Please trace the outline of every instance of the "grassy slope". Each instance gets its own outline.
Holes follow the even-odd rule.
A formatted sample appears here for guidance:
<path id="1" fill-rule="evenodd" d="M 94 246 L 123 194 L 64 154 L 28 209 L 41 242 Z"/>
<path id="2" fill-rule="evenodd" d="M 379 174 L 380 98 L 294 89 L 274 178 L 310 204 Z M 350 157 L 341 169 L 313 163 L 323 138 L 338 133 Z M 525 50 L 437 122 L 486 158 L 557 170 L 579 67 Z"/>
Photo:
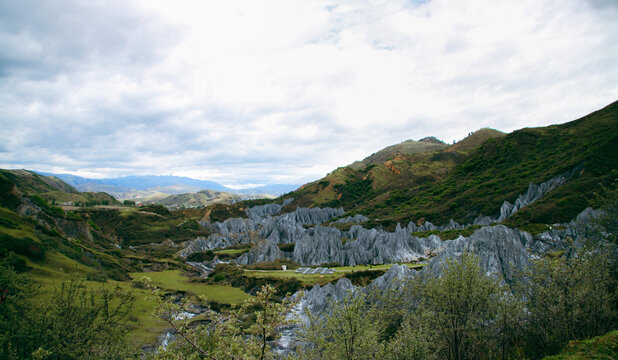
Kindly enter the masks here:
<path id="1" fill-rule="evenodd" d="M 259 278 L 271 278 L 284 280 L 293 279 L 299 279 L 304 286 L 311 286 L 315 284 L 325 285 L 338 279 L 354 272 L 374 271 L 383 272 L 388 270 L 394 264 L 385 264 L 383 265 L 363 265 L 340 267 L 333 267 L 336 271 L 335 273 L 327 275 L 315 274 L 299 274 L 292 270 L 245 270 L 245 276 Z M 412 269 L 417 269 L 423 267 L 423 264 L 405 264 Z"/>
<path id="2" fill-rule="evenodd" d="M 168 239 L 174 242 L 179 242 L 194 239 L 199 236 L 207 236 L 211 233 L 200 226 L 197 222 L 201 217 L 199 212 L 171 212 L 161 207 L 145 207 L 140 209 L 134 208 L 119 210 L 107 210 L 93 209 L 80 211 L 79 214 L 95 223 L 107 237 L 114 238 L 124 246 L 134 246 L 153 243 L 160 243 Z"/>
<path id="3" fill-rule="evenodd" d="M 27 193 L 41 194 L 47 191 L 63 192 L 62 183 L 51 185 L 39 179 L 40 175 L 32 176 L 27 172 L 16 177 L 12 172 L 2 172 L 0 179 L 0 257 L 6 256 L 8 251 L 17 252 L 17 258 L 24 260 L 27 268 L 23 269 L 27 277 L 37 284 L 34 299 L 42 304 L 49 300 L 55 288 L 75 274 L 85 277 L 87 286 L 94 288 L 102 286 L 118 286 L 135 294 L 136 303 L 127 324 L 131 330 L 130 334 L 132 341 L 141 344 L 154 342 L 166 327 L 166 323 L 152 315 L 157 304 L 147 290 L 133 288 L 129 274 L 135 277 L 150 276 L 154 283 L 166 291 L 187 293 L 191 296 L 202 296 L 221 304 L 238 304 L 250 296 L 240 290 L 227 286 L 192 283 L 181 274 L 182 263 L 170 257 L 178 249 L 156 248 L 152 250 L 132 250 L 127 248 L 118 249 L 111 243 L 112 235 L 104 231 L 119 224 L 101 221 L 102 230 L 92 219 L 124 219 L 137 230 L 138 234 L 152 241 L 169 236 L 191 237 L 202 231 L 195 221 L 204 215 L 204 210 L 185 210 L 172 213 L 161 207 L 125 208 L 120 210 L 86 209 L 72 213 L 51 206 L 43 200 L 29 200 Z M 69 221 L 91 230 L 92 238 L 84 236 L 68 239 L 57 226 L 62 221 Z M 30 204 L 29 217 L 22 217 L 14 211 L 21 204 Z M 176 270 L 140 273 L 141 268 L 171 268 Z M 67 195 L 80 195 L 68 191 Z M 73 191 L 67 186 L 64 190 Z M 94 213 L 101 217 L 90 216 Z M 124 230 L 129 231 L 131 226 Z"/>
<path id="4" fill-rule="evenodd" d="M 361 170 L 370 165 L 375 165 L 380 164 L 392 158 L 397 155 L 412 155 L 420 153 L 432 152 L 444 149 L 448 145 L 436 139 L 434 140 L 422 140 L 420 141 L 408 140 L 398 144 L 389 146 L 369 156 L 361 161 L 357 161 L 350 165 L 351 168 L 355 170 Z"/>
<path id="5" fill-rule="evenodd" d="M 506 135 L 491 129 L 481 129 L 458 143 L 442 151 L 409 155 L 399 155 L 383 163 L 356 170 L 349 167 L 339 168 L 321 180 L 307 184 L 288 196 L 296 198 L 286 209 L 291 211 L 296 206 L 342 206 L 351 213 L 361 213 L 377 220 L 366 226 L 382 225 L 392 229 L 396 223 L 431 221 L 440 225 L 452 218 L 460 222 L 467 222 L 479 215 L 495 215 L 505 200 L 512 202 L 527 189 L 530 183 L 538 184 L 583 164 L 584 168 L 580 175 L 507 220 L 509 225 L 518 226 L 568 221 L 585 208 L 593 204 L 594 193 L 603 185 L 608 185 L 616 176 L 618 162 L 618 103 L 614 103 L 583 118 L 565 124 L 539 128 L 525 128 Z"/>
<path id="6" fill-rule="evenodd" d="M 61 180 L 55 177 L 41 175 L 27 170 L 6 170 L 0 169 L 0 177 L 16 185 L 23 194 L 37 195 L 51 203 L 61 204 L 65 202 L 82 203 L 102 203 L 117 204 L 118 202 L 115 198 L 105 193 L 95 193 L 87 192 L 83 193 L 78 191 L 74 188 Z"/>
<path id="7" fill-rule="evenodd" d="M 570 342 L 560 354 L 544 358 L 544 360 L 582 360 L 586 359 L 609 360 L 618 359 L 618 330 L 615 330 L 605 335 L 597 337 L 591 339 L 574 341 Z"/>

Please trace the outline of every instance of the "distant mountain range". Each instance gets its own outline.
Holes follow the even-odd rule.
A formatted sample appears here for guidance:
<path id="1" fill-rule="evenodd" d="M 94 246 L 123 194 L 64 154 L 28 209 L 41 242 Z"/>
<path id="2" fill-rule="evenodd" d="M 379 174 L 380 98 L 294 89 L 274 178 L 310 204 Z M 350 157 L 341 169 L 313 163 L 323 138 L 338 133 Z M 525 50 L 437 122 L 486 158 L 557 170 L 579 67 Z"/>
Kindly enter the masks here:
<path id="1" fill-rule="evenodd" d="M 152 175 L 138 176 L 130 176 L 114 178 L 98 179 L 86 178 L 68 174 L 59 174 L 43 172 L 38 172 L 43 175 L 57 177 L 78 190 L 84 192 L 105 192 L 119 199 L 124 199 L 145 198 L 152 195 L 159 194 L 164 194 L 175 195 L 189 193 L 196 193 L 203 190 L 211 190 L 233 194 L 254 195 L 266 195 L 277 196 L 297 189 L 300 185 L 290 184 L 274 184 L 237 190 L 232 189 L 212 181 L 195 179 L 186 177 L 170 176 L 156 176 Z"/>

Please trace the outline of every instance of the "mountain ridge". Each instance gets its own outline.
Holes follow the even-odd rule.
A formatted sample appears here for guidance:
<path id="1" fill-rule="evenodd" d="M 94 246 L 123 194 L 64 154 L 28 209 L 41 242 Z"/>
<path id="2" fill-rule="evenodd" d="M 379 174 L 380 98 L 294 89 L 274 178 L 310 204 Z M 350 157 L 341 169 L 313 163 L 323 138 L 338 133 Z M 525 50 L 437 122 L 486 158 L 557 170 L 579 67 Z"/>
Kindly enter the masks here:
<path id="1" fill-rule="evenodd" d="M 349 166 L 336 169 L 323 178 L 304 185 L 286 197 L 295 199 L 286 209 L 291 212 L 295 206 L 343 207 L 350 215 L 360 214 L 373 219 L 367 226 L 385 226 L 392 230 L 397 223 L 419 222 L 446 223 L 452 218 L 461 223 L 468 223 L 479 215 L 496 216 L 505 200 L 510 201 L 526 191 L 530 183 L 539 184 L 583 164 L 583 170 L 565 185 L 553 191 L 549 195 L 508 220 L 511 226 L 521 226 L 534 223 L 552 223 L 568 221 L 594 201 L 594 193 L 611 184 L 618 167 L 618 101 L 576 120 L 557 125 L 521 129 L 506 135 L 491 129 L 480 129 L 457 143 L 436 151 L 420 152 L 411 155 L 391 152 L 392 157 L 381 163 L 368 164 L 363 168 Z"/>
<path id="2" fill-rule="evenodd" d="M 172 195 L 176 195 L 188 193 L 196 193 L 202 190 L 211 190 L 225 192 L 233 194 L 254 195 L 271 195 L 278 196 L 296 189 L 300 185 L 288 184 L 271 184 L 238 190 L 230 188 L 213 181 L 168 175 L 157 175 L 129 176 L 114 178 L 97 179 L 87 178 L 69 174 L 60 174 L 45 172 L 37 172 L 43 175 L 57 177 L 80 191 L 101 192 L 106 192 L 120 199 L 130 199 L 144 197 L 154 194 L 158 192 Z"/>

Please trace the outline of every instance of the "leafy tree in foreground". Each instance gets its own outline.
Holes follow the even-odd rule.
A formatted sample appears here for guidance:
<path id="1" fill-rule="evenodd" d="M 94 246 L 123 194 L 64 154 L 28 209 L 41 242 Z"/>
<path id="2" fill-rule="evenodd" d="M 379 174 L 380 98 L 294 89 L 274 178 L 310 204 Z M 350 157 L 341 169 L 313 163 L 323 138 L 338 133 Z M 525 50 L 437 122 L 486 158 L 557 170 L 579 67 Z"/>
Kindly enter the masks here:
<path id="1" fill-rule="evenodd" d="M 581 250 L 577 257 L 568 258 L 565 256 L 558 258 L 545 257 L 535 261 L 532 266 L 525 274 L 529 282 L 522 287 L 527 300 L 526 333 L 527 354 L 532 358 L 540 358 L 546 355 L 558 353 L 570 340 L 586 338 L 604 334 L 618 326 L 616 279 L 612 271 L 616 260 L 612 255 L 612 246 L 607 245 L 599 248 Z"/>
<path id="2" fill-rule="evenodd" d="M 383 325 L 377 314 L 376 308 L 368 302 L 365 294 L 350 293 L 342 300 L 337 302 L 331 301 L 327 309 L 327 314 L 317 315 L 309 314 L 309 324 L 305 326 L 299 338 L 304 344 L 299 350 L 298 359 L 347 359 L 351 360 L 372 359 L 379 359 L 384 357 L 383 346 L 379 341 Z"/>
<path id="3" fill-rule="evenodd" d="M 128 341 L 125 327 L 121 324 L 133 307 L 134 297 L 117 287 L 112 288 L 104 286 L 97 290 L 87 288 L 84 280 L 78 277 L 73 277 L 69 281 L 63 282 L 53 295 L 51 300 L 42 310 L 42 314 L 33 316 L 33 323 L 39 331 L 39 347 L 51 353 L 44 359 L 125 359 L 136 355 L 136 349 Z"/>
<path id="4" fill-rule="evenodd" d="M 31 299 L 34 293 L 32 285 L 21 275 L 16 273 L 9 267 L 0 264 L 0 287 L 5 295 L 0 303 L 0 359 L 78 359 L 126 359 L 137 355 L 137 349 L 127 341 L 126 331 L 121 322 L 132 309 L 133 297 L 117 288 L 104 287 L 97 290 L 87 288 L 83 280 L 76 276 L 62 283 L 55 291 L 50 301 L 43 305 L 33 303 Z"/>
<path id="5" fill-rule="evenodd" d="M 460 259 L 447 259 L 443 266 L 442 277 L 427 279 L 423 285 L 422 303 L 418 310 L 411 314 L 412 323 L 427 330 L 422 334 L 416 335 L 428 337 L 426 341 L 432 344 L 439 358 L 453 360 L 509 358 L 511 346 L 514 336 L 509 330 L 513 318 L 517 317 L 517 305 L 510 296 L 509 292 L 497 280 L 482 273 L 478 257 L 464 251 Z"/>
<path id="6" fill-rule="evenodd" d="M 227 317 L 210 310 L 205 312 L 207 325 L 202 324 L 195 326 L 181 316 L 186 303 L 177 304 L 170 300 L 165 300 L 163 296 L 158 289 L 154 289 L 155 297 L 160 300 L 156 314 L 169 323 L 181 338 L 169 345 L 166 349 L 160 348 L 157 354 L 152 355 L 152 359 L 212 359 L 242 359 L 246 360 L 257 359 L 275 359 L 274 354 L 269 350 L 268 339 L 275 339 L 277 335 L 276 328 L 291 323 L 286 320 L 286 315 L 296 302 L 285 300 L 279 304 L 273 300 L 275 290 L 272 286 L 266 285 L 258 292 L 256 297 L 248 300 L 238 309 L 233 311 Z M 244 319 L 253 314 L 256 318 L 254 324 L 246 330 L 243 326 Z"/>

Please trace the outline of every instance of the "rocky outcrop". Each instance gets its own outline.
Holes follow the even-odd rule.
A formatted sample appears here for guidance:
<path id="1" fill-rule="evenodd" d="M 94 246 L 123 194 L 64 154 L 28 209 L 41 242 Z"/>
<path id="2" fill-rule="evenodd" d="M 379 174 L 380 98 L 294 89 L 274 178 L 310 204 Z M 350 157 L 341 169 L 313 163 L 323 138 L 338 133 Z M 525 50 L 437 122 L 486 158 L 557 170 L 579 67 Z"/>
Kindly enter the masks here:
<path id="1" fill-rule="evenodd" d="M 438 254 L 422 271 L 423 275 L 439 276 L 446 258 L 459 258 L 464 251 L 477 255 L 482 269 L 485 273 L 507 281 L 511 281 L 515 272 L 524 270 L 529 263 L 530 257 L 527 247 L 535 241 L 531 234 L 515 229 L 511 229 L 502 225 L 480 228 L 468 238 L 461 236 L 455 240 L 444 242 L 444 246 Z"/>
<path id="2" fill-rule="evenodd" d="M 85 222 L 80 220 L 66 219 L 56 219 L 57 223 L 66 237 L 69 238 L 76 238 L 87 239 L 92 241 L 93 239 L 92 235 L 89 230 L 88 226 Z"/>
<path id="3" fill-rule="evenodd" d="M 394 264 L 385 274 L 377 278 L 369 284 L 369 289 L 388 290 L 400 288 L 409 279 L 413 278 L 417 275 L 416 271 L 409 268 L 408 266 L 400 264 Z"/>
<path id="4" fill-rule="evenodd" d="M 370 219 L 360 214 L 356 214 L 356 215 L 343 218 L 337 220 L 332 222 L 334 224 L 339 224 L 356 223 L 356 224 L 365 222 L 369 220 Z"/>
<path id="5" fill-rule="evenodd" d="M 275 261 L 279 259 L 284 259 L 285 257 L 283 253 L 279 248 L 276 243 L 270 240 L 265 240 L 260 243 L 252 248 L 249 252 L 242 255 L 235 260 L 236 263 L 243 265 L 256 263 L 263 262 L 271 262 Z"/>
<path id="6" fill-rule="evenodd" d="M 264 218 L 268 216 L 273 216 L 279 213 L 283 207 L 290 203 L 295 199 L 291 198 L 287 198 L 289 199 L 284 200 L 282 204 L 268 204 L 257 206 L 247 209 L 247 215 L 252 219 L 257 219 Z"/>
<path id="7" fill-rule="evenodd" d="M 323 208 L 297 208 L 294 212 L 273 216 L 272 215 L 279 213 L 282 207 L 289 203 L 291 199 L 287 199 L 283 204 L 270 204 L 254 207 L 247 210 L 249 218 L 231 218 L 221 222 L 213 223 L 203 220 L 199 223 L 213 232 L 207 239 L 199 237 L 192 241 L 186 243 L 184 249 L 178 253 L 184 257 L 196 252 L 242 244 L 256 243 L 262 240 L 268 240 L 276 244 L 296 242 L 305 236 L 308 231 L 303 225 L 313 225 L 323 223 L 344 213 L 343 209 Z"/>
<path id="8" fill-rule="evenodd" d="M 425 238 L 418 238 L 410 235 L 410 231 L 406 228 L 397 227 L 394 233 L 385 232 L 375 229 L 366 229 L 361 226 L 355 225 L 348 231 L 342 232 L 337 229 L 318 226 L 306 232 L 304 236 L 296 242 L 293 256 L 293 260 L 303 265 L 317 265 L 330 262 L 336 262 L 343 265 L 374 264 L 415 261 L 441 246 L 443 242 L 435 234 Z M 342 238 L 350 239 L 343 245 Z"/>
<path id="9" fill-rule="evenodd" d="M 341 278 L 334 284 L 330 283 L 324 286 L 316 285 L 310 290 L 306 292 L 304 297 L 300 302 L 303 312 L 306 310 L 316 315 L 323 313 L 327 308 L 330 301 L 339 301 L 352 294 L 357 289 L 348 278 Z"/>
<path id="10" fill-rule="evenodd" d="M 307 231 L 302 238 L 297 241 L 293 253 L 293 260 L 303 265 L 318 265 L 323 263 L 332 262 L 342 263 L 343 257 L 343 248 L 341 232 L 337 229 L 333 228 L 318 226 L 315 227 Z"/>
<path id="11" fill-rule="evenodd" d="M 255 242 L 266 239 L 275 244 L 296 243 L 293 254 L 288 255 L 293 260 L 303 265 L 318 265 L 322 263 L 337 262 L 343 265 L 372 264 L 415 261 L 432 253 L 445 246 L 440 239 L 434 235 L 424 238 L 414 237 L 411 233 L 425 231 L 461 230 L 473 224 L 486 226 L 503 221 L 524 207 L 538 200 L 547 193 L 566 182 L 570 178 L 581 171 L 581 165 L 568 172 L 555 177 L 538 185 L 530 184 L 526 192 L 520 195 L 513 204 L 505 201 L 497 217 L 479 216 L 471 224 L 463 225 L 451 220 L 447 224 L 438 226 L 428 222 L 418 225 L 411 222 L 403 229 L 399 224 L 393 233 L 375 229 L 365 229 L 360 226 L 352 226 L 348 232 L 318 225 L 345 214 L 343 209 L 323 208 L 298 208 L 293 212 L 277 215 L 291 199 L 287 199 L 283 204 L 268 204 L 247 209 L 248 219 L 229 219 L 221 223 L 210 223 L 205 221 L 201 223 L 214 233 L 207 239 L 197 239 L 187 245 L 180 255 L 186 256 L 193 252 Z M 557 247 L 565 234 L 556 232 L 543 235 L 545 240 L 527 245 L 529 250 L 538 252 Z M 369 219 L 361 215 L 334 220 L 334 224 L 367 222 Z M 490 236 L 492 231 L 488 230 L 477 236 Z M 452 244 L 468 241 L 459 239 Z M 317 225 L 307 230 L 306 225 Z"/>

